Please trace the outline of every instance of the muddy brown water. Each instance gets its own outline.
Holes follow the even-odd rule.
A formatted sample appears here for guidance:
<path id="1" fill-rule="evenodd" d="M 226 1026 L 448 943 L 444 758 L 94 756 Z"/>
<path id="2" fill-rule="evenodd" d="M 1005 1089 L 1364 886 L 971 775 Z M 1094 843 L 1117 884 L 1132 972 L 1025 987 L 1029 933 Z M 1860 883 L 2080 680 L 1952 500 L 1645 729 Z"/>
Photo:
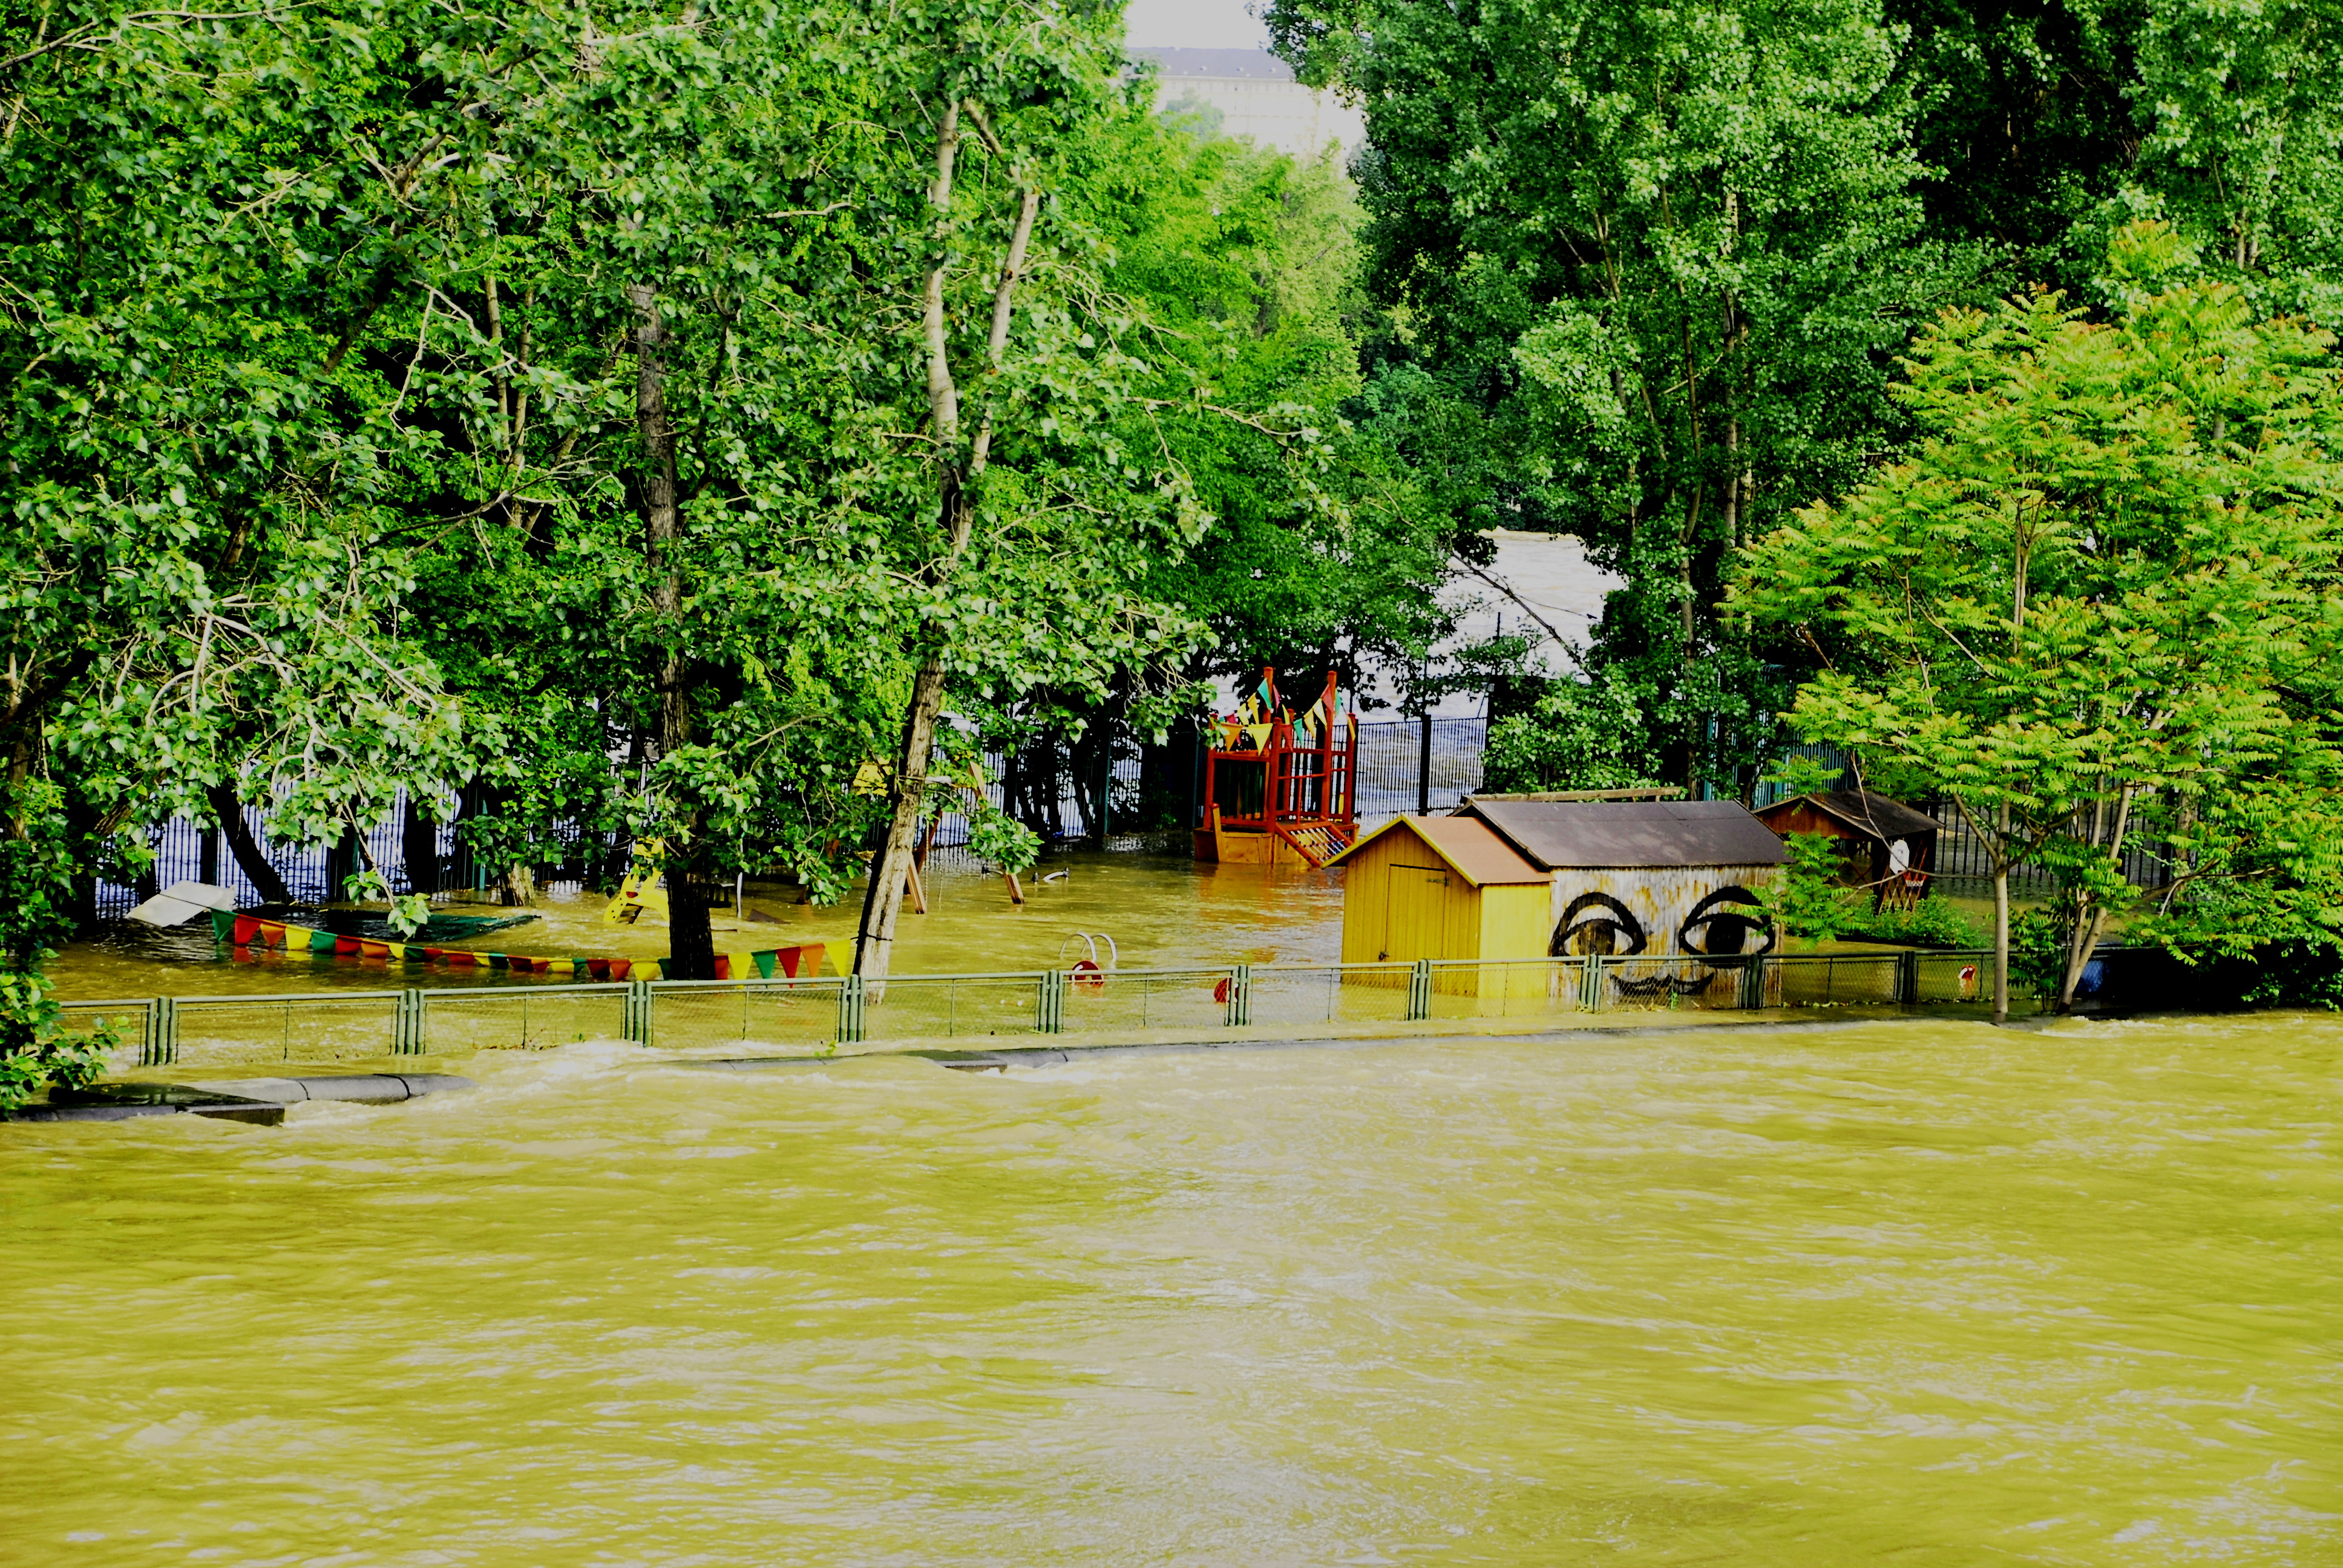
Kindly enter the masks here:
<path id="1" fill-rule="evenodd" d="M 933 865 L 925 881 L 930 912 L 902 916 L 893 962 L 898 973 L 1025 972 L 1070 965 L 1091 950 L 1079 939 L 1091 936 L 1102 964 L 1117 950 L 1123 968 L 1172 968 L 1239 962 L 1330 963 L 1339 958 L 1342 873 L 1251 866 L 1202 866 L 1180 856 L 1080 852 L 1053 856 L 1024 881 L 1025 904 L 1014 905 L 1002 880 L 959 859 Z M 60 997 L 84 1000 L 434 986 L 561 984 L 548 978 L 229 949 L 215 942 L 206 922 L 162 931 L 124 922 L 96 941 L 71 944 L 52 966 Z M 608 899 L 573 891 L 549 896 L 528 912 L 448 901 L 440 907 L 456 914 L 537 913 L 538 920 L 449 946 L 513 953 L 641 958 L 665 955 L 670 940 L 664 925 L 621 926 L 601 920 Z M 768 949 L 819 941 L 828 945 L 830 968 L 850 963 L 860 897 L 824 910 L 779 889 L 749 894 L 742 921 L 728 907 L 716 915 L 719 950 Z"/>
<path id="2" fill-rule="evenodd" d="M 473 1059 L 480 1090 L 391 1107 L 295 1105 L 285 1126 L 0 1127 L 0 1560 L 30 1564 L 1295 1564 L 1383 1563 L 2328 1565 L 2343 1559 L 2343 1162 L 2336 1148 L 2343 1023 L 2266 1016 L 2085 1024 L 2020 1033 L 1950 1021 L 1120 1055 L 974 1077 L 911 1059 L 863 1059 L 761 1074 L 709 1074 L 608 1043 Z"/>

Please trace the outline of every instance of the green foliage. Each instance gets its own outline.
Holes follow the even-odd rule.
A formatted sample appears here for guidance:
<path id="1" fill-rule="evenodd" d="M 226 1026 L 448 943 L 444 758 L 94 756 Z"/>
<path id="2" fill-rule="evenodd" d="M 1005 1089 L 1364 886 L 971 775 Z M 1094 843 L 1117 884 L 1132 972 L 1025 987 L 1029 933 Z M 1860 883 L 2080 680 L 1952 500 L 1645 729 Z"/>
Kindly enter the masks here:
<path id="1" fill-rule="evenodd" d="M 1761 898 L 1767 910 L 1789 936 L 1831 940 L 1859 927 L 1869 914 L 1868 902 L 1860 893 L 1841 884 L 1841 841 L 1830 834 L 1795 831 L 1783 839 L 1788 858 Z"/>
<path id="2" fill-rule="evenodd" d="M 104 1071 L 106 1052 L 122 1046 L 118 1031 L 105 1023 L 86 1035 L 66 1035 L 58 1029 L 58 1009 L 38 965 L 54 954 L 35 953 L 29 964 L 0 967 L 0 1118 L 50 1084 L 78 1088 Z"/>
<path id="3" fill-rule="evenodd" d="M 1943 948 L 1973 948 L 1984 944 L 1987 938 L 1968 916 L 1945 898 L 1931 892 L 1907 907 L 1890 906 L 1867 910 L 1848 928 L 1848 934 L 1878 942 Z"/>
<path id="4" fill-rule="evenodd" d="M 1043 689 L 1091 700 L 1151 661 L 1184 656 L 1199 623 L 1145 587 L 1202 526 L 1186 473 L 1155 432 L 1149 398 L 1193 391 L 1140 355 L 1087 195 L 1104 141 L 1161 133 L 1118 85 L 1113 12 L 1076 6 L 1039 30 L 950 0 L 882 14 L 819 3 L 701 8 L 689 25 L 631 0 L 564 13 L 330 2 L 203 18 L 148 13 L 48 47 L 73 16 L 0 18 L 7 127 L 0 150 L 10 288 L 0 338 L 9 465 L 0 765 L 57 792 L 73 831 L 42 836 L 40 810 L 13 811 L 8 956 L 20 970 L 70 926 L 69 889 L 123 836 L 225 780 L 271 806 L 277 838 L 318 842 L 383 820 L 400 785 L 436 803 L 477 782 L 466 840 L 498 866 L 554 858 L 557 822 L 660 837 L 681 891 L 778 861 L 834 896 L 880 807 L 849 783 L 897 735 L 920 650 L 942 658 L 956 704 L 974 708 Z M 969 546 L 944 566 L 920 295 L 941 245 L 943 347 L 972 392 L 958 440 L 991 443 Z M 1011 215 L 1023 190 L 1046 195 L 999 342 L 994 307 Z M 934 111 L 969 106 L 957 185 L 940 214 L 930 197 Z M 1279 297 L 1316 310 L 1305 266 Z"/>
<path id="5" fill-rule="evenodd" d="M 1778 791 L 1776 799 L 1828 791 L 1836 788 L 1844 769 L 1813 757 L 1791 752 L 1779 759 L 1763 781 L 1775 786 Z"/>
<path id="6" fill-rule="evenodd" d="M 1019 875 L 1031 869 L 1039 859 L 1041 844 L 1039 835 L 1011 816 L 988 804 L 977 809 L 970 820 L 970 851 L 980 859 L 996 864 L 1005 872 Z"/>
<path id="7" fill-rule="evenodd" d="M 1363 395 L 1360 343 L 1377 319 L 1361 288 L 1360 209 L 1353 185 L 1330 156 L 1308 162 L 1248 143 L 1135 118 L 1107 125 L 1071 198 L 1081 202 L 1113 252 L 1104 280 L 1129 302 L 1133 318 L 1124 338 L 1149 366 L 1148 402 L 1131 439 L 1155 441 L 1187 477 L 1212 525 L 1186 553 L 1163 557 L 1151 578 L 1152 591 L 1197 615 L 1212 634 L 1188 673 L 1244 677 L 1273 665 L 1295 689 L 1333 667 L 1354 689 L 1369 663 L 1411 668 L 1454 628 L 1435 594 L 1448 571 L 1452 522 L 1420 502 L 1418 473 Z"/>
<path id="8" fill-rule="evenodd" d="M 1932 229 L 1983 241 L 1987 264 L 2009 282 L 2032 280 L 2073 289 L 2087 287 L 2101 263 L 2100 214 L 2122 191 L 2137 166 L 2140 133 L 2135 59 L 2145 5 L 2077 3 L 2073 0 L 2006 0 L 1993 6 L 1934 0 L 1885 0 L 1885 20 L 1906 32 L 1906 78 L 1921 85 L 1914 140 L 1924 170 L 1919 187 Z"/>
<path id="9" fill-rule="evenodd" d="M 2057 876 L 2068 932 L 2062 1000 L 2107 924 L 2139 896 L 2121 875 L 2123 851 L 2138 840 L 2159 846 L 2169 868 L 2142 930 L 2167 941 L 2233 950 L 2313 935 L 2324 910 L 2343 905 L 2343 767 L 2331 729 L 2336 625 L 2328 595 L 2343 546 L 2343 407 L 2328 336 L 2298 322 L 2260 320 L 2233 286 L 2159 282 L 2177 250 L 2167 230 L 2127 230 L 2110 259 L 2133 302 L 2117 321 L 2097 326 L 2051 295 L 2035 292 L 1986 311 L 1950 313 L 1914 347 L 1906 399 L 1929 434 L 1908 459 L 1883 468 L 1840 503 L 1815 506 L 1747 553 L 1739 605 L 1830 651 L 1834 665 L 1801 689 L 1793 717 L 1805 734 L 1848 749 L 1890 790 L 1947 799 L 1999 863 L 2030 858 Z M 2215 889 L 2256 883 L 2259 898 L 2215 900 Z"/>
<path id="10" fill-rule="evenodd" d="M 2261 309 L 2332 319 L 2343 297 L 2343 49 L 2331 9 L 2297 0 L 2243 8 L 2205 0 L 2155 0 L 2137 25 L 2135 102 L 2140 132 L 2137 175 L 2113 206 L 2121 215 L 2161 216 L 2201 255 L 2210 276 L 2237 287 Z"/>
<path id="11" fill-rule="evenodd" d="M 2037 909 L 2019 912 L 2010 922 L 2009 960 L 2010 979 L 2017 991 L 2030 992 L 2046 1001 L 2060 996 L 2066 965 L 2070 934 L 2065 924 L 2050 910 Z"/>
<path id="12" fill-rule="evenodd" d="M 344 896 L 352 902 L 379 900 L 386 903 L 387 922 L 402 938 L 410 937 L 427 924 L 431 915 L 428 897 L 423 894 L 397 894 L 381 870 L 369 869 L 345 879 Z"/>
<path id="13" fill-rule="evenodd" d="M 1659 765 L 1649 749 L 1641 709 L 1633 693 L 1608 680 L 1590 683 L 1565 680 L 1554 682 L 1528 712 L 1507 716 L 1491 724 L 1483 761 L 1483 787 L 1497 793 L 1629 788 L 1652 784 Z"/>
<path id="14" fill-rule="evenodd" d="M 1694 15 L 1661 4 L 1524 0 L 1434 7 L 1385 0 L 1281 0 L 1270 25 L 1308 76 L 1341 82 L 1363 98 L 1373 151 L 1361 164 L 1373 291 L 1393 311 L 1393 335 L 1373 388 L 1404 387 L 1419 436 L 1406 445 L 1430 491 L 1460 517 L 1576 532 L 1597 563 L 1624 577 L 1589 650 L 1593 667 L 1635 698 L 1667 780 L 1737 780 L 1774 751 L 1789 687 L 1718 613 L 1726 554 L 1815 494 L 1849 483 L 1901 422 L 1887 396 L 1886 357 L 1968 263 L 1923 230 L 1909 133 L 1916 98 L 1898 79 L 1898 38 L 1869 0 L 1742 0 Z"/>

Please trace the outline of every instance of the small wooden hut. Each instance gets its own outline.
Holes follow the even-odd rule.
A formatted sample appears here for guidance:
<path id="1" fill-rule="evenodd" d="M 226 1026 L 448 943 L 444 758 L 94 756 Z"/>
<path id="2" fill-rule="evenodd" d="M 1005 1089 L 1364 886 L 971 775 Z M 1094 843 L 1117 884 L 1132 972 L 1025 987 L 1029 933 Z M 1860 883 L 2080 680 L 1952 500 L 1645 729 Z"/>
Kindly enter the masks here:
<path id="1" fill-rule="evenodd" d="M 1549 879 L 1549 902 L 1540 916 L 1536 951 L 1555 956 L 1592 954 L 1713 957 L 1763 951 L 1774 945 L 1774 930 L 1756 900 L 1786 856 L 1777 837 L 1736 801 L 1580 799 L 1479 794 L 1458 807 L 1458 819 L 1477 820 Z"/>
<path id="2" fill-rule="evenodd" d="M 1499 960 L 1544 957 L 1550 874 L 1524 859 L 1481 821 L 1457 817 L 1400 816 L 1358 840 L 1329 862 L 1347 867 L 1342 956 L 1343 963 L 1410 962 L 1418 960 Z M 1442 990 L 1469 989 L 1443 984 Z"/>
<path id="3" fill-rule="evenodd" d="M 1840 840 L 1843 884 L 1875 890 L 1875 903 L 1907 907 L 1925 892 L 1932 872 L 1940 821 L 1885 796 L 1861 789 L 1816 792 L 1785 799 L 1760 809 L 1755 815 L 1773 832 L 1785 838 L 1792 832 L 1823 833 Z"/>

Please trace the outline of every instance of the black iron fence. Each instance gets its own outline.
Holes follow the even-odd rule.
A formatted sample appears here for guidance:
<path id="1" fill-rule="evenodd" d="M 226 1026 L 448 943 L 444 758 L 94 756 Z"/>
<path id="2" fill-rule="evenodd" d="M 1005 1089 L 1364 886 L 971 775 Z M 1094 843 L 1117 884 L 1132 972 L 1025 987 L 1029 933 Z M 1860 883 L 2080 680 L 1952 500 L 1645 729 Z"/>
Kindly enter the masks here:
<path id="1" fill-rule="evenodd" d="M 402 829 L 407 805 L 405 790 L 397 794 L 392 819 L 367 832 L 363 856 L 356 845 L 303 846 L 269 838 L 270 813 L 249 804 L 242 809 L 244 829 L 253 845 L 296 900 L 319 902 L 341 897 L 340 882 L 368 863 L 380 867 L 397 890 L 407 891 L 473 886 L 478 874 L 453 822 L 432 827 L 435 863 L 423 879 L 410 875 Z M 88 894 L 93 912 L 100 918 L 116 918 L 160 889 L 186 879 L 226 888 L 243 908 L 271 901 L 271 895 L 255 885 L 220 828 L 179 816 L 148 827 L 146 838 L 155 858 L 150 869 L 131 885 L 98 879 Z"/>
<path id="2" fill-rule="evenodd" d="M 1956 807 L 1944 801 L 1931 801 L 1922 808 L 1944 825 L 1937 840 L 1935 870 L 1939 877 L 1988 879 L 1992 877 L 1992 858 L 1985 844 L 1971 829 Z M 2136 839 L 2127 844 L 2119 859 L 2124 877 L 2137 887 L 2151 889 L 2162 886 L 2171 876 L 2167 847 Z M 2047 891 L 2056 882 L 2052 874 L 2038 864 L 2024 860 L 2013 863 L 2009 873 L 2012 888 L 2028 892 Z"/>
<path id="3" fill-rule="evenodd" d="M 495 873 L 474 860 L 459 824 L 486 807 L 473 791 L 458 802 L 455 819 L 428 827 L 433 862 L 418 876 L 407 865 L 406 798 L 400 791 L 389 819 L 367 832 L 364 855 L 351 841 L 332 847 L 300 846 L 271 839 L 269 812 L 247 804 L 242 813 L 250 840 L 297 901 L 327 901 L 339 896 L 343 879 L 368 863 L 380 867 L 396 890 L 436 892 L 488 888 Z M 1488 720 L 1475 717 L 1374 722 L 1359 726 L 1355 809 L 1363 828 L 1403 812 L 1447 810 L 1481 787 Z M 1042 779 L 1012 777 L 1011 759 L 998 753 L 987 756 L 990 804 L 1027 819 L 1048 841 L 1101 840 L 1123 846 L 1156 840 L 1140 814 L 1144 796 L 1176 792 L 1177 786 L 1146 777 L 1141 756 L 1128 748 L 1090 779 L 1061 764 Z M 269 901 L 245 873 L 220 830 L 180 816 L 148 829 L 154 869 L 134 885 L 98 880 L 89 894 L 94 915 L 115 919 L 163 886 L 191 879 L 226 887 L 243 907 Z M 553 890 L 605 878 L 625 864 L 631 846 L 627 837 L 566 822 L 556 829 L 563 857 L 537 868 L 538 885 Z M 1917 804 L 1942 824 L 1933 868 L 1940 878 L 1980 882 L 1991 876 L 1991 857 L 1956 808 L 1939 800 Z M 2136 841 L 2122 855 L 2124 875 L 2137 886 L 2157 888 L 2171 875 L 2162 846 Z M 2013 889 L 2030 896 L 2049 890 L 2054 878 L 2039 865 L 2021 861 L 2010 869 Z M 949 850 L 970 842 L 967 814 L 952 811 L 938 823 L 933 845 Z M 1799 746 L 1792 752 L 1844 768 L 1845 759 L 1830 747 Z M 1759 785 L 1755 803 L 1762 806 L 1781 795 L 1777 785 Z M 1199 809 L 1192 779 L 1186 788 L 1192 823 Z M 1192 770 L 1201 775 L 1201 749 Z"/>
<path id="4" fill-rule="evenodd" d="M 1363 828 L 1400 813 L 1446 810 L 1482 787 L 1488 722 L 1484 717 L 1468 717 L 1363 723 L 1359 728 L 1356 779 L 1356 811 Z"/>
<path id="5" fill-rule="evenodd" d="M 344 879 L 368 865 L 378 867 L 397 891 L 437 893 L 489 888 L 497 871 L 475 860 L 460 825 L 488 807 L 482 793 L 467 790 L 448 821 L 427 825 L 433 863 L 417 869 L 407 865 L 407 797 L 396 795 L 388 819 L 366 832 L 363 854 L 355 840 L 327 848 L 285 842 L 270 837 L 271 813 L 255 805 L 242 809 L 248 840 L 297 901 L 322 902 L 340 898 Z M 1480 786 L 1486 719 L 1468 718 L 1362 724 L 1359 734 L 1356 810 L 1368 826 L 1402 811 L 1447 809 Z M 1030 822 L 1048 841 L 1103 840 L 1127 844 L 1149 828 L 1140 812 L 1148 785 L 1141 754 L 1126 745 L 1091 778 L 1062 758 L 1037 779 L 1030 759 L 988 754 L 989 802 Z M 133 885 L 100 879 L 88 891 L 91 911 L 100 919 L 117 918 L 159 889 L 187 879 L 225 887 L 243 908 L 271 901 L 246 874 L 219 828 L 176 816 L 147 829 L 154 866 Z M 556 825 L 561 857 L 536 868 L 538 884 L 551 890 L 604 878 L 626 863 L 632 844 L 627 837 L 569 822 Z M 947 849 L 967 846 L 970 827 L 966 813 L 954 810 L 938 822 L 933 845 Z M 1192 781 L 1154 779 L 1159 793 L 1193 797 Z M 1189 763 L 1173 752 L 1174 762 L 1185 772 Z"/>

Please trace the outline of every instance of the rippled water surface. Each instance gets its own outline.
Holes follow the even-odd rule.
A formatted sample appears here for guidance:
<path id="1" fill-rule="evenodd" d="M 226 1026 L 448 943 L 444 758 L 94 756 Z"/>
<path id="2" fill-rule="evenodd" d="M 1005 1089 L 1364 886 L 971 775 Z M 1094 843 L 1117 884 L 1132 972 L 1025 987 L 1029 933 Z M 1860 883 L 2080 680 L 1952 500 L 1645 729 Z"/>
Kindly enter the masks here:
<path id="1" fill-rule="evenodd" d="M 2343 1024 L 2268 1020 L 2077 1026 L 2034 1035 L 1952 1024 L 1129 1055 L 983 1077 L 898 1058 L 737 1076 L 659 1066 L 616 1045 L 477 1060 L 479 1092 L 387 1108 L 305 1106 L 279 1130 L 196 1123 L 0 1128 L 0 1558 L 11 1563 L 427 1564 L 2337 1563 L 2343 1561 L 2343 1168 L 2334 1146 Z"/>
<path id="2" fill-rule="evenodd" d="M 1200 865 L 1185 855 L 1056 852 L 1025 879 L 1023 905 L 1012 904 L 1002 880 L 964 856 L 939 857 L 923 880 L 931 912 L 902 916 L 893 965 L 898 974 L 1027 971 L 1071 963 L 1092 950 L 1108 967 L 1160 968 L 1231 963 L 1332 963 L 1340 952 L 1342 872 L 1256 866 Z M 71 943 L 50 969 L 60 996 L 75 999 L 256 994 L 392 988 L 569 983 L 474 969 L 385 965 L 383 961 L 236 950 L 214 940 L 208 920 L 166 930 L 118 921 L 100 940 Z M 533 913 L 534 920 L 449 946 L 538 955 L 643 958 L 667 954 L 672 938 L 663 920 L 622 927 L 601 922 L 606 897 L 568 890 L 525 911 L 451 902 L 447 912 L 492 916 Z M 759 892 L 748 900 L 748 920 L 725 908 L 715 917 L 715 946 L 722 951 L 825 942 L 830 973 L 850 962 L 862 900 L 859 886 L 845 902 L 811 908 L 789 893 Z"/>

